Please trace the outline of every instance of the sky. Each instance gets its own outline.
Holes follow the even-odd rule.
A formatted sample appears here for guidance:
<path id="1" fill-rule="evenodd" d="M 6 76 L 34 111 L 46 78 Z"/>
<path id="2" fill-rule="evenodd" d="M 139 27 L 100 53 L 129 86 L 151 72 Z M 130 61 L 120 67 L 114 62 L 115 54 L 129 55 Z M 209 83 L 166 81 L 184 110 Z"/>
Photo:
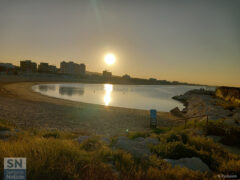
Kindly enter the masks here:
<path id="1" fill-rule="evenodd" d="M 234 0 L 20 0 L 0 0 L 0 62 L 8 62 L 18 65 L 20 60 L 30 59 L 36 62 L 48 62 L 59 67 L 60 61 L 73 61 L 77 63 L 85 63 L 88 71 L 101 72 L 106 69 L 112 71 L 114 75 L 121 75 L 128 74 L 133 77 L 148 78 L 153 77 L 157 79 L 214 85 L 240 86 L 240 0 Z M 115 65 L 107 66 L 104 62 L 104 55 L 109 52 L 114 53 L 117 59 Z"/>

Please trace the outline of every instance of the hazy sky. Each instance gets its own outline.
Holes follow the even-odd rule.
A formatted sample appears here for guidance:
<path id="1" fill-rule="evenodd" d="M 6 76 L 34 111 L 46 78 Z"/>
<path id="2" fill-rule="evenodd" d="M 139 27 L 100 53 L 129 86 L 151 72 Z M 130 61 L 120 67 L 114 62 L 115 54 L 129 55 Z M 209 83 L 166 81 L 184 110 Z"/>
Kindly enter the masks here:
<path id="1" fill-rule="evenodd" d="M 0 62 L 9 62 L 19 65 L 19 60 L 30 59 L 37 62 L 47 62 L 58 66 L 62 60 L 73 61 L 86 64 L 88 71 L 101 71 L 107 68 L 117 75 L 129 74 L 133 76 L 148 78 L 152 77 L 163 79 L 215 85 L 227 85 L 240 86 L 240 0 L 116 0 L 0 0 Z M 103 57 L 106 52 L 113 52 L 117 57 L 117 62 L 109 68 L 104 64 Z"/>

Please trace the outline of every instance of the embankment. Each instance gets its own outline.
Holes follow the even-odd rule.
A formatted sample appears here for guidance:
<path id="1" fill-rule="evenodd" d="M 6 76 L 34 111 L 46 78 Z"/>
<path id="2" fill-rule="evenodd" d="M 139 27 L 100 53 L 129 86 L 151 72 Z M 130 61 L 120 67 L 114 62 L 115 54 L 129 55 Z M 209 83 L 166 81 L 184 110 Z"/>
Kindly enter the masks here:
<path id="1" fill-rule="evenodd" d="M 220 98 L 225 99 L 223 100 L 229 101 L 240 104 L 240 88 L 230 87 L 218 87 L 216 90 L 215 95 Z"/>

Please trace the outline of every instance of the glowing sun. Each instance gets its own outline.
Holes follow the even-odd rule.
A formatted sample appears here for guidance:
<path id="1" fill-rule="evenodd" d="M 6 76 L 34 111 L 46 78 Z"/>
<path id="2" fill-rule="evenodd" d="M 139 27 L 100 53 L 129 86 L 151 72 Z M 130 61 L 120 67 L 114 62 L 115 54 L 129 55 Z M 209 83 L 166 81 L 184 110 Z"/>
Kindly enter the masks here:
<path id="1" fill-rule="evenodd" d="M 109 53 L 105 55 L 104 60 L 105 61 L 107 65 L 111 65 L 115 63 L 116 59 L 115 55 L 110 53 Z"/>

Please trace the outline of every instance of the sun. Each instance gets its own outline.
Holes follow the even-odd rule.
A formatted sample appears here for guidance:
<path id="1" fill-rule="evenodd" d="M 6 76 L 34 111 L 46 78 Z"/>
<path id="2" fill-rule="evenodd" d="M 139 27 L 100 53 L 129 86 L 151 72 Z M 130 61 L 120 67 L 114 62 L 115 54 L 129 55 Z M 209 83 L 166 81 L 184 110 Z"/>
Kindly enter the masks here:
<path id="1" fill-rule="evenodd" d="M 107 65 L 111 65 L 115 63 L 116 59 L 115 55 L 111 53 L 109 53 L 105 55 L 104 60 L 105 61 Z"/>

